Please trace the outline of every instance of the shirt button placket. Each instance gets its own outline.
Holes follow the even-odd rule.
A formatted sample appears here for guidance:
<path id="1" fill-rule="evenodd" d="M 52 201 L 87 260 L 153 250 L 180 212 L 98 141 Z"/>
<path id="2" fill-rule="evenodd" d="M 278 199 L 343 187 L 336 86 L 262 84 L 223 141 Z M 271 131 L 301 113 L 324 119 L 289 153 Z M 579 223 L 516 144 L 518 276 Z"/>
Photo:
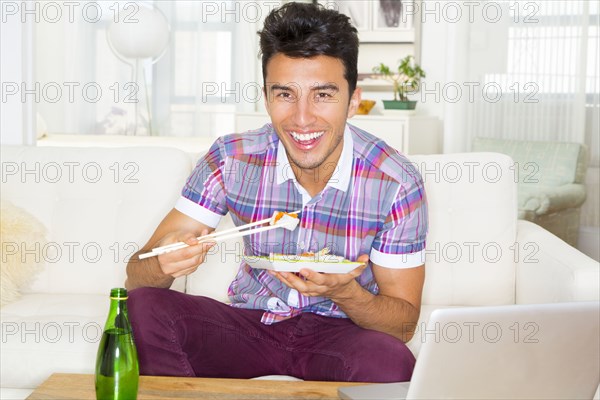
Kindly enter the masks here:
<path id="1" fill-rule="evenodd" d="M 306 219 L 301 241 L 299 244 L 302 249 L 301 253 L 302 252 L 317 251 L 310 248 L 311 245 L 312 233 L 314 226 L 314 211 L 315 203 L 310 203 L 305 206 L 304 211 Z"/>

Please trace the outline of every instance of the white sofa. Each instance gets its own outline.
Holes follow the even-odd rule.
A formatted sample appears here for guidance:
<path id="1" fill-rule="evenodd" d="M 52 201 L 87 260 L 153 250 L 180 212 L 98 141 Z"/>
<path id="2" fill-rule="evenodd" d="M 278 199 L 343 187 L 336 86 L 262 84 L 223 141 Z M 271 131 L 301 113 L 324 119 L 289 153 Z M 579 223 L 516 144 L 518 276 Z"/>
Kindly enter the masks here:
<path id="1" fill-rule="evenodd" d="M 21 292 L 23 297 L 1 308 L 2 338 L 0 356 L 2 398 L 22 398 L 54 372 L 93 373 L 97 345 L 108 308 L 108 294 L 111 287 L 124 285 L 126 259 L 143 244 L 164 215 L 173 205 L 195 161 L 182 151 L 168 148 L 99 148 L 11 147 L 1 148 L 2 170 L 2 197 L 25 210 L 39 220 L 48 230 L 46 242 L 39 245 L 44 267 Z M 409 346 L 417 356 L 426 322 L 432 310 L 443 307 L 600 300 L 599 264 L 531 222 L 517 221 L 517 198 L 510 157 L 493 153 L 465 153 L 410 157 L 425 179 L 430 211 L 430 229 L 422 313 L 417 332 Z M 195 274 L 175 281 L 174 289 L 227 301 L 226 290 L 240 262 L 241 242 L 229 242 L 221 246 Z M 2 245 L 11 241 L 10 237 L 2 236 Z M 32 244 L 21 245 L 29 254 Z M 222 224 L 231 223 L 227 217 Z"/>

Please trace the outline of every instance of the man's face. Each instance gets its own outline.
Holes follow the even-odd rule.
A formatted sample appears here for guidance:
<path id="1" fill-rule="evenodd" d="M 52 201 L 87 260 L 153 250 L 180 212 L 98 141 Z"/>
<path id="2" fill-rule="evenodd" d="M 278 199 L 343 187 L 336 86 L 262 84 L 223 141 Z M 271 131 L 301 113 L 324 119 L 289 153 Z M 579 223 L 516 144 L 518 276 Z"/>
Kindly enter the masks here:
<path id="1" fill-rule="evenodd" d="M 311 58 L 292 58 L 277 53 L 267 64 L 265 96 L 266 107 L 278 136 L 285 147 L 289 160 L 303 170 L 313 170 L 320 167 L 333 169 L 341 155 L 342 142 L 346 119 L 354 115 L 360 100 L 360 90 L 356 90 L 350 97 L 348 83 L 344 77 L 344 67 L 342 62 L 335 58 L 321 55 Z"/>

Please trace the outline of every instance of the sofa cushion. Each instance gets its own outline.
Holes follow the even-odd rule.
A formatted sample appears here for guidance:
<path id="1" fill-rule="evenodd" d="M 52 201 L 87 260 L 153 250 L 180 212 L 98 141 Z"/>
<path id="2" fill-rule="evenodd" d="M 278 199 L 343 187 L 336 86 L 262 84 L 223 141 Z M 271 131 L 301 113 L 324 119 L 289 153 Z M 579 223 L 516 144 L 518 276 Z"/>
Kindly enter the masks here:
<path id="1" fill-rule="evenodd" d="M 568 184 L 560 186 L 542 186 L 536 187 L 530 186 L 520 187 L 518 195 L 519 213 L 519 219 L 534 220 L 537 216 L 572 208 L 578 208 L 583 204 L 586 198 L 586 190 L 584 185 L 578 184 Z"/>
<path id="2" fill-rule="evenodd" d="M 2 256 L 0 262 L 0 307 L 19 298 L 21 289 L 29 285 L 42 266 L 41 248 L 46 244 L 46 229 L 34 216 L 3 198 L 0 201 L 0 236 L 2 251 Z"/>
<path id="3" fill-rule="evenodd" d="M 86 294 L 25 294 L 21 299 L 2 308 L 2 350 L 0 354 L 0 383 L 1 387 L 20 388 L 36 388 L 54 372 L 75 373 L 94 373 L 96 353 L 109 307 L 109 297 L 106 292 L 104 295 Z"/>
<path id="4" fill-rule="evenodd" d="M 510 168 L 513 162 L 508 156 L 496 153 L 464 153 L 409 157 L 424 178 L 429 213 L 429 229 L 426 252 L 426 276 L 422 304 L 466 305 L 488 305 L 511 304 L 515 302 L 515 251 L 517 212 L 517 189 Z"/>
<path id="5" fill-rule="evenodd" d="M 244 242 L 242 238 L 236 238 L 217 243 L 211 250 L 207 256 L 204 263 L 193 273 L 188 276 L 186 282 L 186 292 L 191 294 L 198 295 L 207 296 L 222 302 L 228 302 L 229 300 L 227 293 L 229 286 L 235 277 L 239 269 L 244 251 Z M 233 228 L 234 224 L 230 216 L 226 215 L 221 220 L 217 228 L 218 231 Z"/>
<path id="6" fill-rule="evenodd" d="M 189 155 L 179 150 L 167 148 L 96 148 L 47 148 L 3 146 L 1 150 L 2 162 L 2 196 L 28 211 L 48 228 L 48 243 L 41 249 L 46 266 L 31 286 L 28 293 L 93 293 L 105 295 L 112 287 L 124 285 L 125 268 L 128 258 L 146 242 L 160 221 L 173 206 L 191 169 Z"/>
<path id="7" fill-rule="evenodd" d="M 0 399 L 4 399 L 17 400 L 25 399 L 32 393 L 34 389 L 20 389 L 0 387 Z"/>
<path id="8" fill-rule="evenodd" d="M 432 312 L 437 309 L 450 308 L 454 308 L 453 306 L 441 305 L 422 305 L 420 314 L 413 337 L 405 344 L 417 359 L 421 348 L 425 340 L 436 340 L 438 341 L 443 339 L 447 328 L 440 326 L 433 326 L 428 323 Z"/>

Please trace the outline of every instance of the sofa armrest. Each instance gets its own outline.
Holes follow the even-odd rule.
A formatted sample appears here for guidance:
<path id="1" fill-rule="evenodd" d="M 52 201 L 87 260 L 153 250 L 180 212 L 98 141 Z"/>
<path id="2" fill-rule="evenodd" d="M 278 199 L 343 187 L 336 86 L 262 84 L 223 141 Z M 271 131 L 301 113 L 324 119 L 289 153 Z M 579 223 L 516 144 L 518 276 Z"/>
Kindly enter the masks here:
<path id="1" fill-rule="evenodd" d="M 523 186 L 519 187 L 520 194 L 519 198 L 520 209 L 533 212 L 537 215 L 541 215 L 570 208 L 580 207 L 586 199 L 586 193 L 585 186 L 581 184 L 574 184 L 574 183 L 555 187 L 549 186 L 542 187 L 538 186 L 529 188 Z"/>
<path id="2" fill-rule="evenodd" d="M 596 261 L 574 248 L 541 227 L 528 221 L 518 221 L 516 247 L 520 250 L 519 254 L 515 251 L 515 256 L 517 264 L 516 275 L 516 304 L 560 302 L 573 301 L 596 301 L 600 299 L 600 264 Z"/>

